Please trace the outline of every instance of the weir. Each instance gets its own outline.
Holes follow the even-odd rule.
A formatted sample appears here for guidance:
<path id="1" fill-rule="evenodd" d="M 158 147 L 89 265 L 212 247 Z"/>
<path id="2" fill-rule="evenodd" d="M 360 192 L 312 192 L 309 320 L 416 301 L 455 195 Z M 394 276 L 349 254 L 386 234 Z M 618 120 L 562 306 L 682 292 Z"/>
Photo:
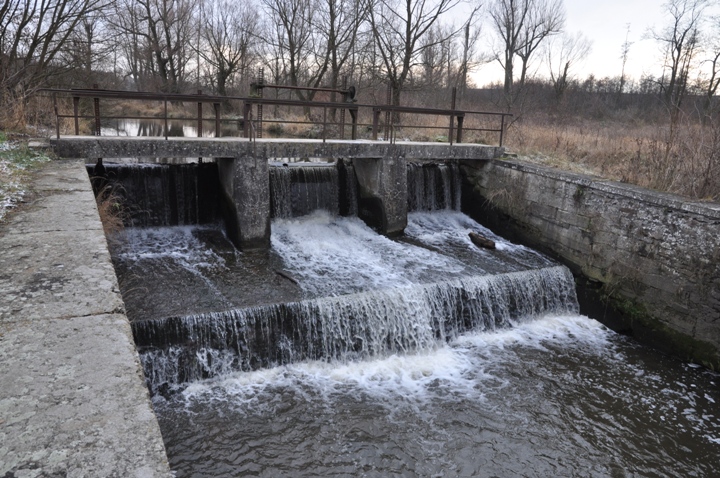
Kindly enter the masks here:
<path id="1" fill-rule="evenodd" d="M 269 182 L 270 161 L 297 160 L 315 158 L 345 159 L 352 162 L 357 182 L 359 216 L 381 233 L 387 235 L 400 235 L 407 224 L 407 160 L 457 161 L 461 159 L 478 161 L 496 158 L 505 150 L 501 147 L 469 144 L 446 145 L 414 142 L 390 143 L 375 141 L 311 140 L 233 139 L 177 138 L 164 139 L 145 137 L 90 137 L 74 136 L 51 140 L 58 154 L 64 157 L 93 158 L 165 158 L 169 157 L 202 158 L 215 158 L 218 170 L 222 205 L 229 237 L 238 248 L 247 249 L 268 246 L 270 237 L 271 204 Z"/>
<path id="2" fill-rule="evenodd" d="M 141 218 L 113 238 L 113 258 L 137 347 L 173 469 L 179 476 L 293 473 L 300 469 L 312 475 L 375 473 L 379 474 L 515 476 L 529 469 L 539 476 L 586 471 L 605 477 L 621 469 L 673 469 L 679 476 L 708 471 L 707 459 L 720 432 L 713 414 L 716 392 L 705 382 L 647 367 L 644 353 L 590 319 L 578 316 L 575 282 L 569 270 L 540 253 L 505 240 L 462 213 L 461 171 L 455 158 L 409 157 L 379 158 L 310 156 L 270 154 L 272 161 L 219 159 L 214 184 L 212 164 L 164 165 L 147 180 L 118 172 L 127 166 L 105 166 L 123 180 L 110 187 L 136 191 L 152 188 L 164 204 L 138 201 Z M 262 248 L 235 249 L 223 210 L 222 171 L 243 163 L 263 182 L 268 237 Z M 479 248 L 468 238 L 471 231 L 496 244 L 494 249 Z M 392 214 L 403 217 L 402 234 L 388 230 Z M 687 435 L 691 428 L 712 441 Z M 196 213 L 175 210 L 182 203 Z M 621 440 L 623 449 L 605 446 Z M 378 175 L 382 167 L 394 180 Z M 651 437 L 642 434 L 650 425 L 654 431 Z M 218 190 L 215 199 L 200 196 Z M 680 431 L 668 431 L 668 420 Z"/>
<path id="3" fill-rule="evenodd" d="M 113 256 L 121 277 L 146 277 L 144 281 L 120 279 L 127 289 L 150 289 L 149 283 L 171 281 L 179 296 L 217 296 L 216 304 L 191 308 L 188 315 L 176 314 L 176 308 L 168 307 L 133 315 L 133 332 L 152 393 L 167 393 L 193 381 L 309 360 L 344 361 L 433 349 L 469 331 L 495 330 L 549 313 L 578 312 L 573 279 L 568 270 L 531 251 L 507 244 L 502 252 L 480 251 L 468 239 L 468 231 L 477 231 L 505 243 L 459 212 L 461 204 L 460 170 L 455 160 L 370 160 L 354 158 L 330 162 L 293 161 L 271 162 L 255 170 L 267 173 L 267 213 L 272 222 L 270 258 L 260 261 L 272 272 L 259 282 L 271 287 L 280 282 L 287 292 L 272 298 L 234 285 L 234 273 L 221 272 L 229 267 L 225 253 L 192 253 L 177 263 L 178 255 L 214 245 L 182 242 L 196 236 L 178 235 L 161 246 L 138 247 L 138 242 L 152 240 L 152 235 L 136 236 L 126 232 Z M 221 179 L 231 160 L 219 159 L 217 169 L 211 164 L 153 165 L 107 165 L 106 174 L 111 187 L 122 191 L 132 211 L 125 223 L 134 227 L 207 225 L 219 220 L 214 171 Z M 366 186 L 382 191 L 380 168 L 398 169 L 401 164 L 404 171 L 394 173 L 396 201 L 386 208 L 402 212 L 404 237 L 393 241 L 376 233 L 388 233 L 383 213 L 386 203 L 372 200 Z M 190 270 L 203 281 L 178 280 Z M 244 269 L 258 275 L 257 260 Z M 230 259 L 236 264 L 249 261 L 241 254 Z M 136 308 L 130 292 L 125 298 L 130 309 Z M 164 247 L 167 259 L 157 256 Z M 182 203 L 190 212 L 176 210 Z M 377 175 L 364 183 L 362 177 Z"/>

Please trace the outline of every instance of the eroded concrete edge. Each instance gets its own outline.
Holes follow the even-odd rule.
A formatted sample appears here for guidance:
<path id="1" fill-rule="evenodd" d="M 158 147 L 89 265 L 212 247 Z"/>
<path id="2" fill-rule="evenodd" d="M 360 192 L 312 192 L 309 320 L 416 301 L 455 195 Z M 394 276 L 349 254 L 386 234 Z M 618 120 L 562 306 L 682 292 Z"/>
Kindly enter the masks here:
<path id="1" fill-rule="evenodd" d="M 162 477 L 171 476 L 158 424 L 153 411 L 112 265 L 83 161 L 52 161 L 35 174 L 31 187 L 35 193 L 31 202 L 12 214 L 6 224 L 0 225 L 0 403 L 0 477 Z"/>

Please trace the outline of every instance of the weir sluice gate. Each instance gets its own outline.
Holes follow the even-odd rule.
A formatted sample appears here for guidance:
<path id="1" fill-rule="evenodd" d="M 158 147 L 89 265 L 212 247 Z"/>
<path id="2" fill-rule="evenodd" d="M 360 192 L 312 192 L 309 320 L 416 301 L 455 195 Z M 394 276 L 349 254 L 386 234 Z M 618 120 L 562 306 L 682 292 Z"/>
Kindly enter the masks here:
<path id="1" fill-rule="evenodd" d="M 110 239 L 113 259 L 171 463 L 178 476 L 327 476 L 565 476 L 628 476 L 651 473 L 663 476 L 702 474 L 716 469 L 720 432 L 716 377 L 643 349 L 579 313 L 574 281 L 568 270 L 542 254 L 499 237 L 463 213 L 463 177 L 457 159 L 417 160 L 402 156 L 386 162 L 371 158 L 298 162 L 279 155 L 258 161 L 246 177 L 230 171 L 231 160 L 186 164 L 106 164 L 107 176 L 116 199 L 123 203 L 125 228 Z M 474 231 L 496 242 L 495 250 L 478 248 L 467 235 Z"/>

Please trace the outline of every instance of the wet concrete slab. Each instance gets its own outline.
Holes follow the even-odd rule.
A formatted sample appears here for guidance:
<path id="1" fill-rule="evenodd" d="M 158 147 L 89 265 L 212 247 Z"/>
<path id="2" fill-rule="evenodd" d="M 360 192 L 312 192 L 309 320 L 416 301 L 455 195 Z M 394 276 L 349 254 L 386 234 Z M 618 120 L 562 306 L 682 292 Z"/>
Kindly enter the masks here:
<path id="1" fill-rule="evenodd" d="M 170 476 L 165 450 L 142 373 L 83 161 L 53 161 L 34 174 L 32 199 L 0 226 L 0 403 L 0 477 L 143 477 Z"/>

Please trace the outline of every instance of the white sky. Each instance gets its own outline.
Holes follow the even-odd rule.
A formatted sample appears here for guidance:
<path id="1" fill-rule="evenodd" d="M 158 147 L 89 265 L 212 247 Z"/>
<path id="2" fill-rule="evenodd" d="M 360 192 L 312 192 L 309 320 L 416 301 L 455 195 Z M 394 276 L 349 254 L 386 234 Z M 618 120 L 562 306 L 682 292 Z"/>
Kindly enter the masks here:
<path id="1" fill-rule="evenodd" d="M 655 41 L 645 38 L 649 29 L 653 27 L 660 28 L 666 24 L 667 18 L 663 5 L 666 0 L 565 0 L 566 19 L 565 31 L 572 34 L 579 31 L 592 41 L 592 50 L 586 60 L 575 69 L 576 75 L 582 78 L 592 73 L 599 78 L 610 76 L 619 76 L 622 68 L 621 53 L 629 23 L 630 29 L 629 40 L 632 44 L 629 53 L 625 73 L 638 80 L 645 72 L 659 74 L 660 58 L 659 46 Z M 502 81 L 502 70 L 496 62 L 483 66 L 475 75 L 475 82 L 481 86 L 492 81 Z M 491 31 L 489 24 L 485 24 L 483 36 L 488 39 L 481 47 L 489 52 L 490 48 L 488 44 Z"/>

